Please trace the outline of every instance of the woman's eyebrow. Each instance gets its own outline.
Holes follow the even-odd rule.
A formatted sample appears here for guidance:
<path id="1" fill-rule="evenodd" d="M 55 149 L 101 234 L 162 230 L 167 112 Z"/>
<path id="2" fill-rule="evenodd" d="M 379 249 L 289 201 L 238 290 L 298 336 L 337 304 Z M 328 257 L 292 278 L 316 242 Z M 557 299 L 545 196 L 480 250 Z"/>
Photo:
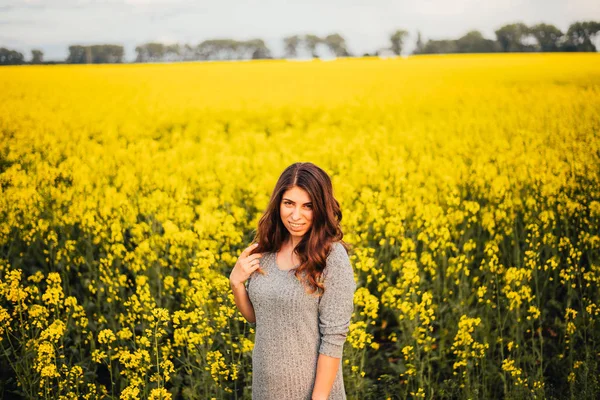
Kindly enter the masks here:
<path id="1" fill-rule="evenodd" d="M 288 198 L 283 198 L 283 200 L 285 200 L 295 204 L 296 203 L 292 200 Z M 305 203 L 303 204 L 305 205 L 312 205 L 312 201 L 309 202 Z"/>

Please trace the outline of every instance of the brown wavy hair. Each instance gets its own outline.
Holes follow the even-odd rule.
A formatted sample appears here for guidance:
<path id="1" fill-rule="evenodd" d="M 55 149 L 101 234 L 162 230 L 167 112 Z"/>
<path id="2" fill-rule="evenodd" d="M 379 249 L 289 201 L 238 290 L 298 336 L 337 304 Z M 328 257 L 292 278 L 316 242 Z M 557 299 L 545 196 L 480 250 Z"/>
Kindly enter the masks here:
<path id="1" fill-rule="evenodd" d="M 310 197 L 313 208 L 312 225 L 293 250 L 300 260 L 300 264 L 295 270 L 295 275 L 307 288 L 309 293 L 321 295 L 325 290 L 322 280 L 322 273 L 326 265 L 326 260 L 333 243 L 338 240 L 347 250 L 349 246 L 342 241 L 343 235 L 340 225 L 342 214 L 339 203 L 334 197 L 331 180 L 327 173 L 317 166 L 309 162 L 295 163 L 286 168 L 280 176 L 272 193 L 266 210 L 260 219 L 254 241 L 259 244 L 251 253 L 278 252 L 290 235 L 283 223 L 280 214 L 280 206 L 284 192 L 296 186 L 306 191 Z M 265 273 L 259 269 L 259 273 Z"/>

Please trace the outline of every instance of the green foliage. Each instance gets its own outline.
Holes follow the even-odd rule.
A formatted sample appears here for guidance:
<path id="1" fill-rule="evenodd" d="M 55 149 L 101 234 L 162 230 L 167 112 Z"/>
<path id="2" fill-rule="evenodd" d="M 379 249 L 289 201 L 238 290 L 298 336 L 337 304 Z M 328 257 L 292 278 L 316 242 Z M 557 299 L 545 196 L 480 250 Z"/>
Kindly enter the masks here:
<path id="1" fill-rule="evenodd" d="M 535 38 L 538 43 L 540 51 L 545 52 L 560 51 L 561 41 L 563 36 L 563 32 L 553 25 L 549 24 L 541 23 L 533 26 L 529 28 L 529 33 Z"/>
<path id="2" fill-rule="evenodd" d="M 340 57 L 345 57 L 350 55 L 349 51 L 348 51 L 345 39 L 339 34 L 335 33 L 326 36 L 323 40 L 324 44 L 326 44 L 330 50 L 335 56 Z"/>
<path id="3" fill-rule="evenodd" d="M 301 37 L 298 35 L 294 35 L 283 38 L 285 51 L 286 56 L 291 57 L 296 57 L 298 48 L 301 42 Z"/>
<path id="4" fill-rule="evenodd" d="M 43 53 L 41 50 L 37 50 L 35 49 L 31 51 L 32 53 L 31 65 L 32 64 L 41 64 L 43 61 Z"/>
<path id="5" fill-rule="evenodd" d="M 395 53 L 393 54 L 399 55 L 401 54 L 404 43 L 405 37 L 409 35 L 409 33 L 405 30 L 397 30 L 390 36 L 391 46 L 391 50 Z"/>
<path id="6" fill-rule="evenodd" d="M 600 22 L 592 21 L 586 21 L 584 22 L 578 22 L 571 24 L 566 34 L 566 42 L 564 46 L 564 51 L 576 51 L 595 52 L 596 48 L 592 41 L 592 40 L 600 30 Z"/>
<path id="7" fill-rule="evenodd" d="M 2 47 L 0 50 L 0 65 L 19 65 L 24 63 L 24 58 L 22 53 Z"/>
<path id="8" fill-rule="evenodd" d="M 501 47 L 501 51 L 506 52 L 522 52 L 530 48 L 523 42 L 529 34 L 529 28 L 523 23 L 519 23 L 505 25 L 495 31 L 497 40 Z"/>
<path id="9" fill-rule="evenodd" d="M 66 62 L 72 64 L 91 64 L 114 63 L 119 63 L 123 62 L 124 50 L 123 46 L 119 45 L 111 45 L 108 44 L 104 45 L 95 45 L 89 46 L 75 45 L 69 46 L 69 53 Z"/>

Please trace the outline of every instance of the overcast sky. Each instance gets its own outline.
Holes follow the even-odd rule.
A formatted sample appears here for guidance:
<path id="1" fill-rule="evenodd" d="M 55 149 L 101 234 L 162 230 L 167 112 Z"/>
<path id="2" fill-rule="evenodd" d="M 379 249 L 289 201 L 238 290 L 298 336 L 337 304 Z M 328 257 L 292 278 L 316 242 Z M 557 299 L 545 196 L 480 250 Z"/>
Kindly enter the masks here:
<path id="1" fill-rule="evenodd" d="M 219 0 L 213 1 L 161 0 L 0 0 L 0 46 L 21 51 L 30 60 L 30 49 L 38 48 L 44 51 L 46 60 L 62 60 L 66 58 L 69 44 L 120 44 L 125 46 L 127 61 L 135 58 L 135 45 L 151 41 L 188 43 L 193 45 L 210 38 L 230 38 L 241 40 L 263 38 L 275 56 L 281 56 L 283 51 L 282 39 L 285 35 L 311 33 L 319 35 L 338 33 L 345 37 L 350 51 L 355 54 L 370 52 L 387 46 L 390 33 L 399 28 L 409 31 L 411 35 L 407 40 L 406 51 L 413 49 L 417 30 L 427 39 L 457 38 L 471 29 L 478 29 L 488 38 L 495 39 L 494 30 L 506 23 L 519 22 L 530 24 L 541 22 L 552 23 L 565 32 L 571 22 L 586 20 L 600 20 L 600 0 L 315 0 Z"/>

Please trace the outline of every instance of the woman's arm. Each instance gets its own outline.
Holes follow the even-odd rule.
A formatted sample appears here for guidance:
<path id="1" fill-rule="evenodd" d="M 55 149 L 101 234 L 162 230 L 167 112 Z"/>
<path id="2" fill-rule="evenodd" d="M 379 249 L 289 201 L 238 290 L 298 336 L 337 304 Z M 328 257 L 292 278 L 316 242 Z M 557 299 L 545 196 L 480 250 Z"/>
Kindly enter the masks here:
<path id="1" fill-rule="evenodd" d="M 313 390 L 313 400 L 327 399 L 332 388 L 338 371 L 343 353 L 343 346 L 345 342 L 354 308 L 353 299 L 356 286 L 352 267 L 346 249 L 339 243 L 335 243 L 327 259 L 327 263 L 324 273 L 324 282 L 325 290 L 319 301 L 319 329 L 321 338 L 315 383 Z"/>
<path id="2" fill-rule="evenodd" d="M 312 400 L 327 400 L 330 391 L 332 387 L 339 368 L 340 358 L 331 357 L 321 353 L 318 358 L 315 384 L 313 389 Z"/>
<path id="3" fill-rule="evenodd" d="M 251 323 L 255 323 L 255 314 L 253 306 L 250 300 L 244 283 L 249 279 L 250 275 L 260 267 L 259 260 L 262 254 L 258 253 L 254 254 L 249 254 L 259 245 L 256 243 L 251 245 L 242 252 L 235 265 L 229 277 L 230 282 L 230 286 L 233 292 L 235 303 L 238 309 L 247 321 Z"/>
<path id="4" fill-rule="evenodd" d="M 230 285 L 232 289 L 234 296 L 235 303 L 237 307 L 240 312 L 249 323 L 255 323 L 256 320 L 253 306 L 250 300 L 244 283 L 240 283 L 234 284 L 230 279 Z"/>

